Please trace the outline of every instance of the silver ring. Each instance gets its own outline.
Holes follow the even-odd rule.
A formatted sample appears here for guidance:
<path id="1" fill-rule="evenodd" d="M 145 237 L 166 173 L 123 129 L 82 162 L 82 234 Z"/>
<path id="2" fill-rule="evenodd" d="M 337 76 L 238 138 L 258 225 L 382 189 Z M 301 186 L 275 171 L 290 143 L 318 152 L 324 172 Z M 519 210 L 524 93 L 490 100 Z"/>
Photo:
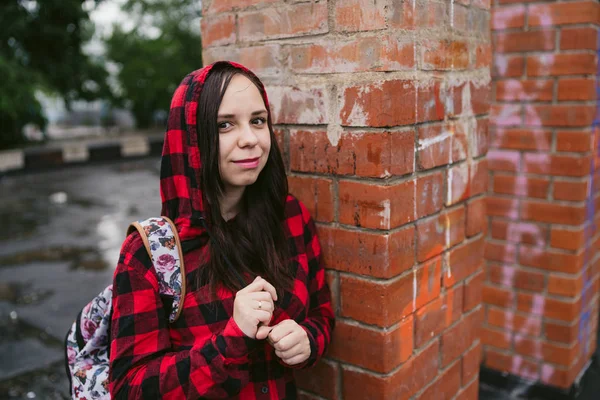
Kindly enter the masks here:
<path id="1" fill-rule="evenodd" d="M 262 309 L 262 301 L 259 300 L 258 308 L 259 310 Z"/>

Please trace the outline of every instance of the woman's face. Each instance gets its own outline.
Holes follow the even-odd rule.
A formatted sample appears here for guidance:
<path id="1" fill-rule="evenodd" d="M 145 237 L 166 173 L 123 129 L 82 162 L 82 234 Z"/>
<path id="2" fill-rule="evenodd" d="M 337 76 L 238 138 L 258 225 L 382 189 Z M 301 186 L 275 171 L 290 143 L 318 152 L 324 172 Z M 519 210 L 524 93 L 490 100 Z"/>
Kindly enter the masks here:
<path id="1" fill-rule="evenodd" d="M 219 133 L 219 167 L 221 178 L 225 186 L 225 192 L 253 184 L 264 167 L 267 161 L 271 145 L 271 140 L 267 120 L 267 111 L 262 97 L 256 85 L 243 75 L 237 73 L 231 80 L 225 93 L 219 108 L 217 121 Z"/>

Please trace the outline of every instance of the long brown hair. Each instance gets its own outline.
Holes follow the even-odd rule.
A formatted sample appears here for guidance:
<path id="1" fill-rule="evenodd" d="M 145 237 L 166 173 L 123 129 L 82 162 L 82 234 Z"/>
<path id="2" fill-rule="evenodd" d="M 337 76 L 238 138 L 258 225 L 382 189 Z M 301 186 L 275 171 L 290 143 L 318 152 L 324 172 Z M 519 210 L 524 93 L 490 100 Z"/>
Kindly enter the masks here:
<path id="1" fill-rule="evenodd" d="M 226 222 L 221 215 L 219 199 L 224 194 L 224 185 L 219 172 L 219 134 L 217 120 L 218 111 L 226 90 L 234 75 L 242 74 L 254 83 L 261 93 L 265 92 L 262 82 L 255 76 L 228 63 L 215 63 L 205 80 L 199 99 L 197 119 L 198 141 L 202 163 L 201 184 L 206 212 L 205 217 L 210 235 L 209 254 L 198 274 L 198 285 L 208 284 L 212 292 L 220 284 L 236 292 L 244 286 L 238 277 L 248 274 L 252 277 L 259 275 L 275 286 L 279 292 L 290 287 L 292 282 L 292 276 L 288 265 L 289 255 L 287 236 L 284 229 L 285 209 L 288 187 L 284 164 L 273 130 L 270 111 L 268 115 L 268 126 L 271 138 L 271 145 L 268 159 L 256 182 L 245 189 L 239 214 L 231 221 Z"/>

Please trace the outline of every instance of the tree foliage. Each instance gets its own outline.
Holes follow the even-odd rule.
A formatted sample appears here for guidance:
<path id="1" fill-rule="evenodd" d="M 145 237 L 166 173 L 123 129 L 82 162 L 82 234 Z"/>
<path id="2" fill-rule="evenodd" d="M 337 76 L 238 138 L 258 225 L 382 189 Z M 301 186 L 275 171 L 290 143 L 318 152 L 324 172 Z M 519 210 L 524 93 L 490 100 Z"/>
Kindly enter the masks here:
<path id="1" fill-rule="evenodd" d="M 99 0 L 3 0 L 0 5 L 0 72 L 3 78 L 0 87 L 0 148 L 15 145 L 22 141 L 22 127 L 31 121 L 43 127 L 46 123 L 41 107 L 34 93 L 40 89 L 57 94 L 64 98 L 67 106 L 75 99 L 91 100 L 96 98 L 110 96 L 110 91 L 106 83 L 107 74 L 103 65 L 82 52 L 82 45 L 93 35 L 93 26 L 89 19 L 89 11 Z"/>
<path id="2" fill-rule="evenodd" d="M 119 71 L 117 76 L 121 92 L 119 99 L 121 103 L 129 104 L 139 128 L 145 128 L 153 125 L 156 112 L 167 114 L 173 92 L 183 77 L 188 73 L 202 66 L 201 47 L 199 28 L 199 0 L 128 0 L 123 8 L 134 22 L 134 27 L 128 30 L 114 25 L 112 35 L 106 39 L 107 58 L 116 63 Z"/>

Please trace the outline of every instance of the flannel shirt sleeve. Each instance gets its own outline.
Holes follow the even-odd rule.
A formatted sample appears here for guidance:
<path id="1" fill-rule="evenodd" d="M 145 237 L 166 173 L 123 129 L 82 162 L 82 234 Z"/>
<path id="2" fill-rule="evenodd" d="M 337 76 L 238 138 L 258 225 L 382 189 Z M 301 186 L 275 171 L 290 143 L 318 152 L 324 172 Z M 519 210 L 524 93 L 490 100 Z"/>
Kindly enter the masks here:
<path id="1" fill-rule="evenodd" d="M 326 279 L 325 270 L 321 262 L 321 249 L 316 230 L 315 224 L 308 211 L 302 203 L 298 201 L 302 215 L 305 250 L 308 261 L 309 273 L 308 291 L 309 293 L 309 309 L 307 317 L 300 325 L 306 332 L 310 343 L 311 354 L 307 360 L 302 363 L 292 366 L 284 365 L 296 369 L 300 369 L 309 368 L 315 365 L 322 357 L 325 353 L 331 341 L 332 333 L 335 326 L 335 318 L 332 307 L 330 289 Z"/>
<path id="2" fill-rule="evenodd" d="M 124 242 L 118 266 L 115 272 L 113 286 L 113 310 L 111 326 L 110 367 L 110 391 L 112 399 L 193 399 L 204 398 L 211 399 L 228 398 L 237 394 L 250 380 L 248 369 L 248 355 L 256 347 L 256 340 L 247 337 L 231 317 L 222 332 L 214 335 L 203 343 L 199 343 L 188 349 L 180 351 L 172 351 L 168 325 L 168 318 L 159 294 L 157 276 L 139 234 L 133 233 Z"/>

